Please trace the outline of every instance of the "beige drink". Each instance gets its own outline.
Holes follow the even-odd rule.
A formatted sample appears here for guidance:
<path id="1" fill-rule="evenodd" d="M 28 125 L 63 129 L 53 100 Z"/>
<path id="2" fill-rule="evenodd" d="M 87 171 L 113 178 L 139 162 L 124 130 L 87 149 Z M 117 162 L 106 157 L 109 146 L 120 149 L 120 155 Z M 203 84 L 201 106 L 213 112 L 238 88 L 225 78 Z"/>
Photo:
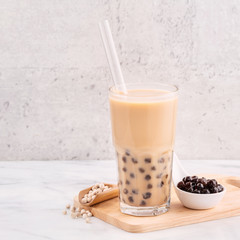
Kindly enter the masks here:
<path id="1" fill-rule="evenodd" d="M 137 85 L 132 85 L 133 89 L 129 89 L 126 96 L 112 89 L 110 92 L 110 105 L 112 125 L 113 140 L 117 154 L 118 161 L 120 200 L 120 205 L 122 212 L 134 215 L 157 215 L 166 211 L 169 206 L 170 200 L 171 173 L 172 167 L 172 154 L 174 145 L 177 102 L 176 88 L 164 85 L 153 84 L 155 86 L 145 87 L 139 90 Z"/>

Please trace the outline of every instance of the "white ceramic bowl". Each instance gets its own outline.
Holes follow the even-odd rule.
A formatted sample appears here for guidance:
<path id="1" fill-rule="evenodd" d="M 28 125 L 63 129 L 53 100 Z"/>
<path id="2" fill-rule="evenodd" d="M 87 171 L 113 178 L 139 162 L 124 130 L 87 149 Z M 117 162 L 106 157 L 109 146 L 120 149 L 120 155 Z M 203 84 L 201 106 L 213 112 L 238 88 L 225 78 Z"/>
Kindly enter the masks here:
<path id="1" fill-rule="evenodd" d="M 226 191 L 226 190 L 223 186 L 224 190 L 222 192 L 209 194 L 201 194 L 191 193 L 184 191 L 180 189 L 174 185 L 175 190 L 179 199 L 184 206 L 191 209 L 199 209 L 197 210 L 209 209 L 215 207 L 222 199 Z"/>

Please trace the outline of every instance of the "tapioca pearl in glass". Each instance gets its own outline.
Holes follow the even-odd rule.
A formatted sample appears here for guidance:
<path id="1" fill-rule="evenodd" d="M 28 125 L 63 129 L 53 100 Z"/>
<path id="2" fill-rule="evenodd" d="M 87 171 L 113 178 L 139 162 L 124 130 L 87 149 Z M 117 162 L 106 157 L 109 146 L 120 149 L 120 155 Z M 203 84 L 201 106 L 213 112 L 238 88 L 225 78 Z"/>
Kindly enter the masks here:
<path id="1" fill-rule="evenodd" d="M 162 180 L 158 185 L 159 188 L 162 188 L 164 184 L 164 182 Z"/>
<path id="2" fill-rule="evenodd" d="M 147 183 L 147 189 L 152 189 L 153 185 L 149 183 L 148 185 Z"/>
<path id="3" fill-rule="evenodd" d="M 131 158 L 132 162 L 132 163 L 137 164 L 138 162 L 139 161 L 135 158 Z"/>
<path id="4" fill-rule="evenodd" d="M 126 156 L 130 156 L 130 151 L 128 150 L 126 150 L 125 153 Z"/>
<path id="5" fill-rule="evenodd" d="M 134 200 L 132 196 L 129 196 L 128 199 L 129 202 L 132 203 L 134 202 Z"/>
<path id="6" fill-rule="evenodd" d="M 158 160 L 158 164 L 159 162 L 160 164 L 165 162 L 165 161 L 164 157 L 162 157 Z"/>
<path id="7" fill-rule="evenodd" d="M 144 162 L 147 164 L 151 163 L 152 159 L 151 161 L 151 158 L 146 158 L 145 157 Z"/>
<path id="8" fill-rule="evenodd" d="M 124 194 L 128 194 L 128 189 L 124 188 L 123 191 Z"/>
<path id="9" fill-rule="evenodd" d="M 160 173 L 156 175 L 156 178 L 159 179 L 162 177 L 162 173 Z"/>
<path id="10" fill-rule="evenodd" d="M 127 172 L 127 168 L 125 167 L 122 168 L 123 172 Z"/>
<path id="11" fill-rule="evenodd" d="M 144 173 L 145 171 L 145 169 L 141 168 L 138 169 L 140 173 Z"/>
<path id="12" fill-rule="evenodd" d="M 132 193 L 136 195 L 138 194 L 138 190 L 136 189 L 132 189 Z"/>
<path id="13" fill-rule="evenodd" d="M 142 195 L 143 199 L 146 199 L 144 200 L 151 198 L 151 194 L 152 196 L 151 192 L 147 192 L 143 194 Z"/>
<path id="14" fill-rule="evenodd" d="M 124 156 L 123 155 L 122 160 L 125 164 L 127 162 L 127 158 L 128 157 Z"/>
<path id="15" fill-rule="evenodd" d="M 135 174 L 134 173 L 130 173 L 130 178 L 135 178 Z"/>
<path id="16" fill-rule="evenodd" d="M 149 174 L 145 176 L 145 180 L 148 181 L 151 179 L 151 174 L 150 176 Z"/>

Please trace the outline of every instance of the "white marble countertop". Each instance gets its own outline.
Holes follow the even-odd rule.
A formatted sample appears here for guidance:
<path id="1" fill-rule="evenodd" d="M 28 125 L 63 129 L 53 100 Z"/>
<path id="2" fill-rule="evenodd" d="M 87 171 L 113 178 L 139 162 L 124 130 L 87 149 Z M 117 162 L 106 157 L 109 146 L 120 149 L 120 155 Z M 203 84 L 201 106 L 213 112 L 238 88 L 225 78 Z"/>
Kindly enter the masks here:
<path id="1" fill-rule="evenodd" d="M 92 218 L 92 224 L 87 224 L 81 219 L 71 219 L 69 215 L 65 217 L 62 213 L 67 203 L 72 203 L 73 196 L 81 189 L 98 182 L 116 182 L 117 171 L 116 170 L 116 162 L 112 160 L 108 161 L 92 161 L 54 161 L 0 162 L 0 239 L 6 240 L 51 239 L 59 240 L 64 239 L 72 240 L 79 239 L 111 239 L 115 238 L 120 239 L 149 239 L 204 239 L 240 239 L 240 233 L 239 229 L 240 221 L 240 216 L 202 223 L 179 227 L 147 233 L 129 233 L 119 229 L 96 218 Z M 198 173 L 202 172 L 240 176 L 240 161 L 236 160 L 231 160 L 211 161 L 206 160 L 202 161 L 182 161 L 189 172 Z"/>

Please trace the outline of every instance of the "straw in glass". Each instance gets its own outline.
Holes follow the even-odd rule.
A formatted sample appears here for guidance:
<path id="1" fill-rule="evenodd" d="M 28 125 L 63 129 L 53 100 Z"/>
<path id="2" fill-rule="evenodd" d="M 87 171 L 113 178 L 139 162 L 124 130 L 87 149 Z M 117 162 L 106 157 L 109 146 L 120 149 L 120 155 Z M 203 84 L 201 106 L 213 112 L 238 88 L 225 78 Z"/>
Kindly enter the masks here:
<path id="1" fill-rule="evenodd" d="M 99 26 L 104 46 L 108 61 L 111 71 L 115 87 L 116 87 L 116 89 L 124 93 L 125 94 L 127 94 L 127 90 L 125 84 L 119 61 L 114 43 L 111 31 L 108 20 L 105 20 L 101 22 L 100 21 Z"/>

